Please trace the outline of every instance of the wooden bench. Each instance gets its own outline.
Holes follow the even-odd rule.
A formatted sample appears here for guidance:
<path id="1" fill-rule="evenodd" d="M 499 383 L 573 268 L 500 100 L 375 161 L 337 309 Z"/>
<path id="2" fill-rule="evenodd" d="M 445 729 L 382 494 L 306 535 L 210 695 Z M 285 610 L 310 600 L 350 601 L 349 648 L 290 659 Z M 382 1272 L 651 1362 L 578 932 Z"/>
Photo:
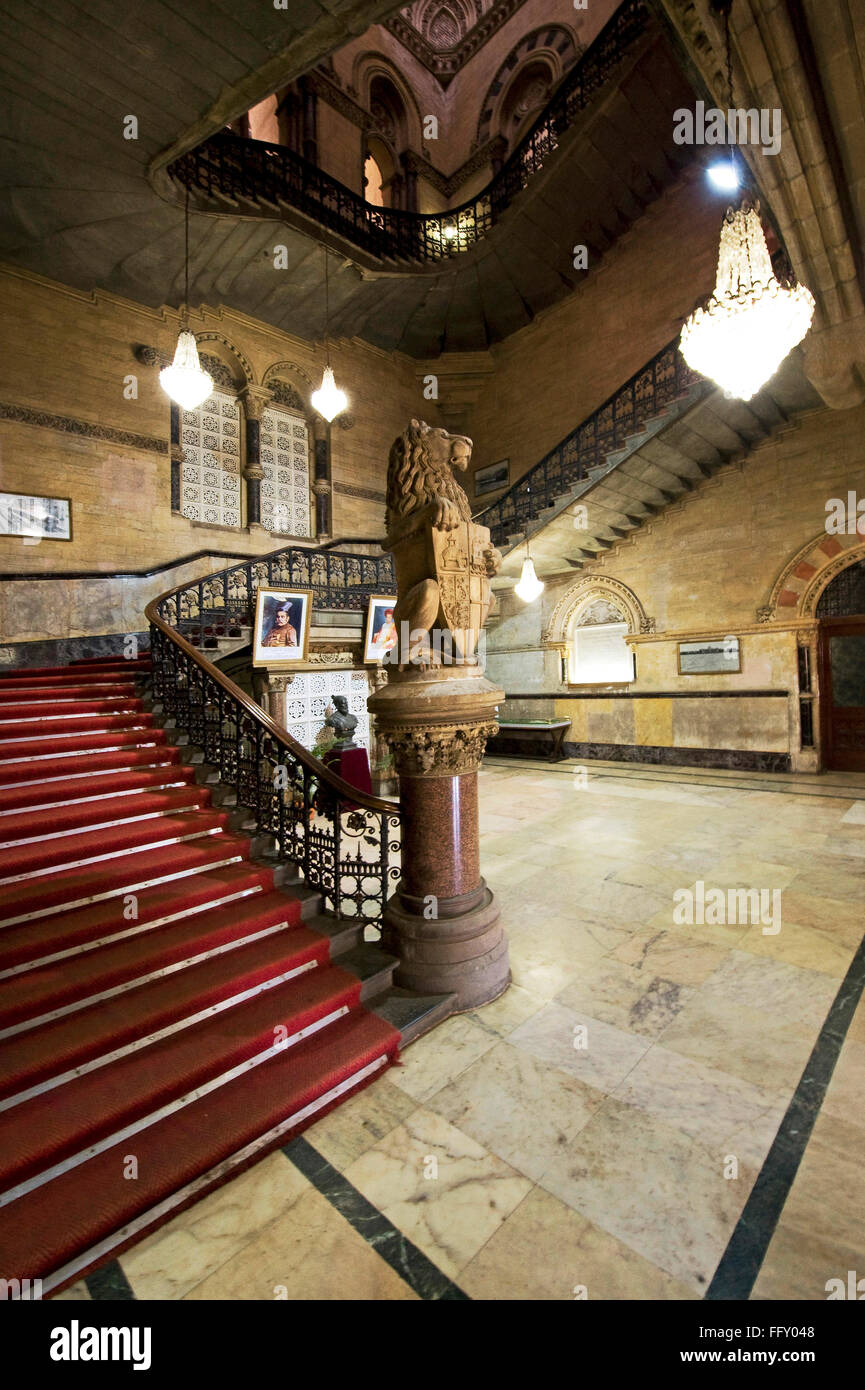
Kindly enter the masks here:
<path id="1" fill-rule="evenodd" d="M 492 755 L 522 752 L 524 756 L 537 757 L 538 753 L 534 751 L 539 745 L 549 745 L 547 761 L 556 762 L 565 759 L 566 755 L 562 747 L 566 730 L 570 729 L 570 719 L 513 720 L 499 719 L 499 732 L 488 743 L 488 752 Z"/>

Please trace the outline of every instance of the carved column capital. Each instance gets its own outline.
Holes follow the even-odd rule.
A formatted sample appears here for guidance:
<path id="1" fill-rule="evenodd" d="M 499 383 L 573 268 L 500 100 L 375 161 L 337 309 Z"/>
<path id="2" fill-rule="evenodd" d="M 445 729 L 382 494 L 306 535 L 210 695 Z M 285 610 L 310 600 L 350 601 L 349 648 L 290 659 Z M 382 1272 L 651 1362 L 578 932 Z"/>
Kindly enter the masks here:
<path id="1" fill-rule="evenodd" d="M 397 770 L 401 776 L 443 776 L 452 777 L 476 771 L 483 757 L 487 739 L 497 732 L 498 724 L 493 721 L 471 725 L 457 724 L 419 727 L 379 724 L 379 729 L 392 751 Z"/>
<path id="2" fill-rule="evenodd" d="M 247 386 L 240 394 L 240 399 L 244 412 L 247 421 L 251 420 L 260 421 L 264 410 L 271 404 L 272 396 L 269 388 L 258 386 Z"/>

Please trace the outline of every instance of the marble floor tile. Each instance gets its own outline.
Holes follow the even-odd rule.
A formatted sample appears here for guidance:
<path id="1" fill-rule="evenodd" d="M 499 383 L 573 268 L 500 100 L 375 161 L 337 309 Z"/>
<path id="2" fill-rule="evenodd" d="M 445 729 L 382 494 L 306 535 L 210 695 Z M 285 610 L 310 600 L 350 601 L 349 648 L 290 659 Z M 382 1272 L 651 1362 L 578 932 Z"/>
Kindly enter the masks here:
<path id="1" fill-rule="evenodd" d="M 741 939 L 740 949 L 754 955 L 778 961 L 829 976 L 837 981 L 844 978 L 856 949 L 842 940 L 833 940 L 830 932 L 799 925 L 784 919 L 783 904 L 781 929 L 776 936 L 765 935 L 759 926 L 751 927 Z"/>
<path id="2" fill-rule="evenodd" d="M 759 958 L 743 950 L 732 950 L 702 988 L 704 994 L 716 996 L 737 1004 L 760 1009 L 772 1023 L 783 1023 L 792 1016 L 819 1032 L 837 991 L 837 982 L 823 974 L 779 961 Z"/>
<path id="3" fill-rule="evenodd" d="M 818 866 L 812 865 L 798 873 L 792 884 L 796 891 L 832 899 L 850 900 L 862 907 L 865 902 L 865 859 L 857 861 L 852 857 L 835 856 L 835 862 Z M 857 863 L 861 864 L 861 872 L 853 872 L 850 867 Z"/>
<path id="4" fill-rule="evenodd" d="M 460 1275 L 460 1286 L 475 1300 L 534 1300 L 567 1301 L 584 1298 L 589 1301 L 612 1300 L 692 1300 L 700 1296 L 693 1288 L 675 1279 L 542 1188 L 535 1188 L 519 1205 Z"/>
<path id="5" fill-rule="evenodd" d="M 356 1161 L 347 1171 L 346 1178 L 446 1274 L 454 1279 L 532 1188 L 531 1182 L 430 1108 L 418 1107 L 407 1120 Z"/>
<path id="6" fill-rule="evenodd" d="M 546 1172 L 540 1184 L 573 1209 L 700 1294 L 705 1292 L 750 1192 L 756 1173 L 740 1163 L 737 1179 L 725 1179 L 723 1155 L 639 1109 L 609 1098 L 569 1147 Z"/>
<path id="7" fill-rule="evenodd" d="M 683 1056 L 660 1044 L 651 1048 L 628 1075 L 615 1093 L 616 1100 L 635 1106 L 700 1141 L 721 1160 L 731 1154 L 750 1168 L 759 1169 L 767 1155 L 789 1103 L 790 1090 L 767 1090 L 719 1069 Z"/>
<path id="8" fill-rule="evenodd" d="M 693 988 L 659 976 L 649 977 L 618 959 L 608 957 L 599 963 L 586 969 L 556 996 L 558 1002 L 577 1012 L 583 1011 L 604 1022 L 651 1039 L 659 1037 L 680 1012 L 694 992 Z"/>
<path id="9" fill-rule="evenodd" d="M 185 1294 L 187 1300 L 300 1301 L 344 1300 L 385 1301 L 415 1300 L 418 1296 L 321 1193 L 310 1187 L 290 1211 L 273 1220 L 262 1233 Z"/>
<path id="10" fill-rule="evenodd" d="M 708 995 L 701 991 L 684 1008 L 663 1035 L 663 1046 L 709 1065 L 723 1065 L 723 1070 L 763 1088 L 793 1092 L 798 1083 L 813 1047 L 816 1031 L 793 1016 L 783 1024 L 769 1021 L 761 1010 L 743 1003 L 739 1004 L 719 995 Z"/>
<path id="11" fill-rule="evenodd" d="M 291 1211 L 312 1185 L 281 1152 L 277 1151 L 179 1215 L 121 1256 L 122 1268 L 138 1299 L 180 1299 L 226 1262 L 236 1257 L 246 1246 L 266 1234 L 273 1224 Z"/>
<path id="12" fill-rule="evenodd" d="M 865 1231 L 854 1229 L 821 1203 L 787 1203 L 774 1233 L 751 1295 L 754 1300 L 826 1301 L 828 1294 L 827 1286 L 832 1279 L 841 1278 L 846 1283 L 849 1270 L 861 1271 L 865 1266 Z"/>
<path id="13" fill-rule="evenodd" d="M 510 1035 L 509 1043 L 543 1062 L 558 1068 L 590 1086 L 608 1093 L 614 1091 L 651 1045 L 650 1039 L 632 1034 L 607 1024 L 584 1013 L 570 1009 L 558 1003 L 551 1003 Z"/>
<path id="14" fill-rule="evenodd" d="M 508 990 L 496 1000 L 476 1010 L 471 1011 L 465 1016 L 485 1031 L 493 1034 L 498 1038 L 505 1038 L 517 1027 L 544 1007 L 545 999 L 512 982 Z"/>
<path id="15" fill-rule="evenodd" d="M 418 1102 L 404 1090 L 391 1083 L 391 1071 L 345 1102 L 312 1126 L 306 1133 L 306 1138 L 325 1159 L 342 1172 L 358 1157 L 410 1114 Z"/>
<path id="16" fill-rule="evenodd" d="M 497 1036 L 467 1016 L 457 1016 L 448 1019 L 414 1043 L 401 1057 L 400 1062 L 388 1071 L 388 1080 L 416 1101 L 421 1102 L 440 1089 L 445 1082 L 456 1078 L 464 1069 L 495 1044 Z"/>
<path id="17" fill-rule="evenodd" d="M 573 1077 L 507 1042 L 502 1042 L 463 1072 L 459 1078 L 428 1099 L 426 1104 L 524 1175 L 537 1181 L 551 1161 L 585 1124 L 603 1101 L 603 1094 Z"/>
<path id="18" fill-rule="evenodd" d="M 726 954 L 726 948 L 721 946 L 708 934 L 704 937 L 694 933 L 687 936 L 678 931 L 645 926 L 641 928 L 612 953 L 616 958 L 649 978 L 657 976 L 690 986 L 699 986 L 718 968 Z"/>

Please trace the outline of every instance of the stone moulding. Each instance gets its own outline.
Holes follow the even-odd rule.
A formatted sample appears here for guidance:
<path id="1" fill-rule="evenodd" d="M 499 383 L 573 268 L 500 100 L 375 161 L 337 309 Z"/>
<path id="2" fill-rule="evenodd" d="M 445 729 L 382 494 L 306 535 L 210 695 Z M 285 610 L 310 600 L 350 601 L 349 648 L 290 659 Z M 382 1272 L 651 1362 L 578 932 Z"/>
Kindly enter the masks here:
<path id="1" fill-rule="evenodd" d="M 57 415 L 23 406 L 0 402 L 0 419 L 31 425 L 156 453 L 165 454 L 169 452 L 168 440 L 139 434 L 70 417 Z"/>
<path id="2" fill-rule="evenodd" d="M 568 644 L 570 624 L 575 614 L 587 601 L 600 598 L 612 602 L 616 608 L 622 611 L 629 628 L 629 636 L 641 634 L 654 634 L 656 621 L 648 615 L 632 590 L 618 580 L 602 576 L 587 576 L 568 588 L 559 600 L 541 637 L 541 646 L 548 648 L 561 648 Z"/>
<path id="3" fill-rule="evenodd" d="M 498 723 L 486 721 L 475 725 L 451 724 L 436 726 L 412 727 L 381 720 L 380 729 L 393 753 L 396 766 L 402 775 L 417 776 L 441 775 L 450 777 L 477 771 L 484 754 L 487 740 L 498 732 Z"/>

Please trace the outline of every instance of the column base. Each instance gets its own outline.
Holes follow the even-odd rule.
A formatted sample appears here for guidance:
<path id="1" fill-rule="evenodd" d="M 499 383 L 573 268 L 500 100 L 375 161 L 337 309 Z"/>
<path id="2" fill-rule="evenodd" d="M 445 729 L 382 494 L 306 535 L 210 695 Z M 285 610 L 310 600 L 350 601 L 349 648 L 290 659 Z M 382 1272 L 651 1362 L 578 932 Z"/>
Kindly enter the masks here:
<path id="1" fill-rule="evenodd" d="M 500 909 L 496 899 L 482 879 L 479 889 L 458 898 L 438 900 L 438 918 L 429 919 L 422 915 L 427 901 L 396 891 L 383 914 L 382 947 L 400 959 L 393 981 L 399 986 L 423 994 L 456 994 L 455 1011 L 460 1012 L 491 1002 L 505 991 L 511 980 L 507 941 L 500 923 Z"/>

